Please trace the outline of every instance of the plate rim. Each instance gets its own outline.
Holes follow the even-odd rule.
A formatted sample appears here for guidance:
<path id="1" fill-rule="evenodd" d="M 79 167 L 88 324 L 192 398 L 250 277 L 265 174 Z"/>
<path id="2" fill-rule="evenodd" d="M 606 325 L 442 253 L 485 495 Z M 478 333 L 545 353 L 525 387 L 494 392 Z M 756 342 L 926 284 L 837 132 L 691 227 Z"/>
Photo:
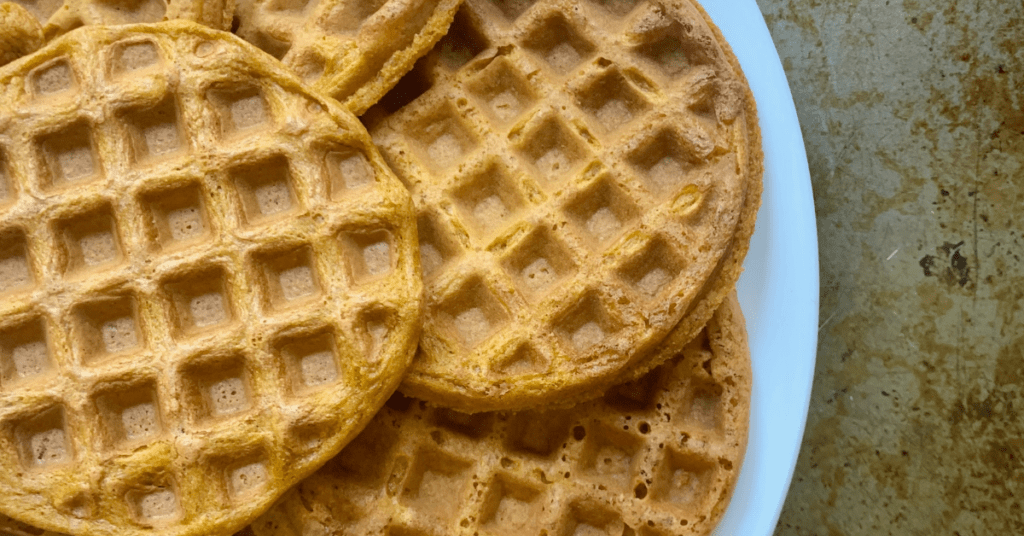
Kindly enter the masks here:
<path id="1" fill-rule="evenodd" d="M 792 480 L 805 429 L 816 359 L 819 294 L 819 268 L 817 235 L 812 189 L 805 147 L 789 83 L 761 11 L 754 0 L 702 0 L 703 7 L 722 32 L 739 61 L 757 103 L 765 156 L 764 193 L 753 238 L 737 288 L 747 322 L 752 356 L 753 379 L 748 447 L 731 502 L 713 534 L 717 536 L 736 535 L 770 535 L 774 532 Z"/>

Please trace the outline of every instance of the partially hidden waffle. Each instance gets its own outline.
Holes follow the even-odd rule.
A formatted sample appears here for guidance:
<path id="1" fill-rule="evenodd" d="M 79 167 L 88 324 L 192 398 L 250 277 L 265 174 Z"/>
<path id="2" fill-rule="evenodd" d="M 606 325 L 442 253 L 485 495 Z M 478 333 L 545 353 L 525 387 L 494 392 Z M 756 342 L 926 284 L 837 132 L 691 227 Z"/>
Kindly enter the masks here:
<path id="1" fill-rule="evenodd" d="M 0 501 L 0 513 L 48 530 L 91 535 L 216 535 L 241 529 L 289 487 L 337 453 L 366 424 L 394 390 L 417 345 L 422 288 L 414 216 L 409 194 L 386 166 L 360 122 L 332 99 L 309 92 L 276 61 L 234 36 L 184 21 L 145 25 L 80 28 L 0 70 Z"/>
<path id="2" fill-rule="evenodd" d="M 615 387 L 602 398 L 566 410 L 464 415 L 396 395 L 352 445 L 294 489 L 250 527 L 257 536 L 376 536 L 381 535 L 460 536 L 620 535 L 655 536 L 709 534 L 723 514 L 737 480 L 746 447 L 751 383 L 750 356 L 741 312 L 734 297 L 727 299 L 702 334 L 666 363 L 635 382 Z"/>
<path id="3" fill-rule="evenodd" d="M 37 50 L 45 42 L 80 26 L 93 25 L 116 25 L 140 23 L 152 23 L 168 20 L 184 20 L 196 22 L 220 30 L 230 30 L 235 0 L 119 0 L 8 0 L 0 6 L 0 66 Z M 6 15 L 11 11 L 17 11 L 17 17 Z"/>
<path id="4" fill-rule="evenodd" d="M 238 26 L 236 33 L 282 61 L 291 68 L 310 86 L 340 101 L 359 116 L 383 95 L 445 34 L 461 0 L 238 0 L 237 11 Z"/>
<path id="5" fill-rule="evenodd" d="M 594 396 L 623 378 L 639 377 L 695 336 L 737 281 L 752 233 L 761 191 L 762 155 L 754 101 L 732 51 L 698 5 L 684 1 L 516 1 L 466 0 L 446 36 L 380 103 L 362 117 L 386 160 L 411 191 L 417 210 L 427 301 L 421 349 L 400 388 L 406 394 L 461 411 L 515 410 L 538 405 L 565 405 Z"/>

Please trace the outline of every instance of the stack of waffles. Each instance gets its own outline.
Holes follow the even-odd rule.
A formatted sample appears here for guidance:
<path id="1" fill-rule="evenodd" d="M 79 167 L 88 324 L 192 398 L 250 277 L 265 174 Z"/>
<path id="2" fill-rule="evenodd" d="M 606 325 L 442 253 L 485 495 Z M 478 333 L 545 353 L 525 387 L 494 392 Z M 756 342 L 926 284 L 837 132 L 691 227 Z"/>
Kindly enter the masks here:
<path id="1" fill-rule="evenodd" d="M 737 61 L 716 27 L 693 0 L 249 0 L 18 2 L 0 6 L 0 194 L 0 534 L 145 535 L 706 535 L 714 530 L 733 493 L 746 448 L 751 382 L 750 353 L 735 288 L 754 226 L 761 190 L 762 160 L 755 105 Z"/>

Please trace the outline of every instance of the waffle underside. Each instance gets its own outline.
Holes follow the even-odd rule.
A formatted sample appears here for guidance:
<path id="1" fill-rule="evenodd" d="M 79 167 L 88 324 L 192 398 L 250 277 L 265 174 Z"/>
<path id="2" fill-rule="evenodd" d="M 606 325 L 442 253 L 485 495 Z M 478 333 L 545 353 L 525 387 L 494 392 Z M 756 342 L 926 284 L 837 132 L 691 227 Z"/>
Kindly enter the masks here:
<path id="1" fill-rule="evenodd" d="M 360 429 L 392 392 L 411 356 L 418 333 L 421 288 L 413 213 L 408 194 L 383 162 L 358 120 L 329 99 L 312 95 L 273 61 L 239 39 L 188 22 L 83 29 L 0 71 L 0 367 L 0 512 L 47 529 L 90 534 L 223 534 L 242 527 L 293 484 L 337 452 Z"/>
<path id="2" fill-rule="evenodd" d="M 742 317 L 734 297 L 727 299 L 700 337 L 666 363 L 638 381 L 616 387 L 601 399 L 566 410 L 466 415 L 396 395 L 351 446 L 288 494 L 250 528 L 258 536 L 341 535 L 516 535 L 703 535 L 711 532 L 725 510 L 740 469 L 746 444 L 751 381 L 749 354 Z"/>
<path id="3" fill-rule="evenodd" d="M 600 394 L 623 375 L 648 370 L 695 335 L 736 281 L 748 245 L 761 192 L 761 151 L 754 104 L 735 59 L 698 6 L 685 2 L 497 2 L 470 0 L 458 11 L 448 35 L 364 119 L 386 159 L 413 194 L 417 209 L 428 304 L 421 350 L 403 384 L 404 393 L 467 412 L 570 403 Z M 657 345 L 674 327 L 677 333 L 668 348 Z"/>

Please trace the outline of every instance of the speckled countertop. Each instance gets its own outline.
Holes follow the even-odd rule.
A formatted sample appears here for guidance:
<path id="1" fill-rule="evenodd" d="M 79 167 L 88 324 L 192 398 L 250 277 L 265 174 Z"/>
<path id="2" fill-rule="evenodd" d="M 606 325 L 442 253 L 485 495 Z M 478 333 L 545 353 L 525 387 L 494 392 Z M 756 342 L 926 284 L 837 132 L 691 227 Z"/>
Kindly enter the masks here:
<path id="1" fill-rule="evenodd" d="M 821 262 L 821 319 L 817 365 L 807 427 L 797 468 L 775 535 L 1024 535 L 1024 229 L 1024 2 L 1013 0 L 934 2 L 907 0 L 758 0 L 789 77 L 806 144 L 816 202 Z"/>

